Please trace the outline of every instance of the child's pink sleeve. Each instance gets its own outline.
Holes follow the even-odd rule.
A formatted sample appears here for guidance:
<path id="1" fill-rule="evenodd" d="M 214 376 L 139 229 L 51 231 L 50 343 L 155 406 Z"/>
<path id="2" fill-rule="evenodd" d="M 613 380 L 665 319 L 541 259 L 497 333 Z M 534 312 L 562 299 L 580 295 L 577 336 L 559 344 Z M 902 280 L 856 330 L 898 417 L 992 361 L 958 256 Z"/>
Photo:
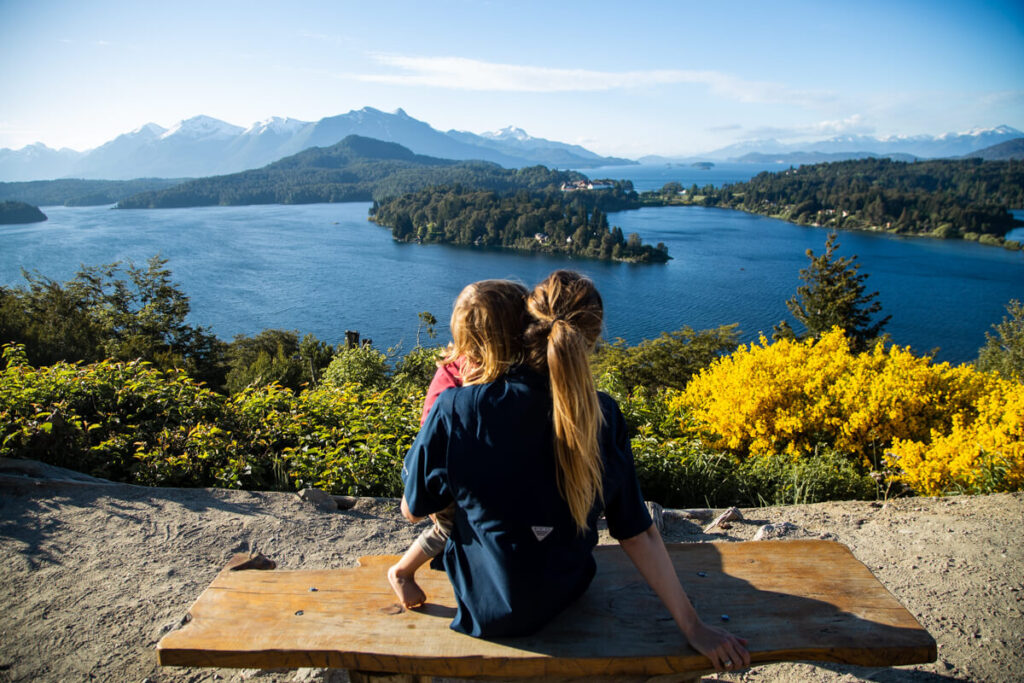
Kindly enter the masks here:
<path id="1" fill-rule="evenodd" d="M 462 386 L 461 367 L 461 358 L 455 361 L 438 368 L 429 386 L 425 399 L 421 417 L 421 425 L 425 422 L 430 410 L 435 402 L 440 393 L 449 388 Z"/>

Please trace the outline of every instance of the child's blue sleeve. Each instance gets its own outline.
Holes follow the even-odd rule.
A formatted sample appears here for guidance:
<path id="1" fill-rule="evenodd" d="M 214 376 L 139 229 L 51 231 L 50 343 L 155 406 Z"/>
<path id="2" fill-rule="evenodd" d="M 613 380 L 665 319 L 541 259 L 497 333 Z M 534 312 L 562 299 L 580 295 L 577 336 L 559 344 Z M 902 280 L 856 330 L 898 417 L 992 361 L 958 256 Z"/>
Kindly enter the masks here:
<path id="1" fill-rule="evenodd" d="M 446 406 L 450 408 L 449 402 L 443 401 L 443 395 L 435 404 L 405 458 L 402 473 L 402 478 L 405 486 L 404 495 L 411 513 L 418 518 L 443 510 L 454 500 L 448 484 L 447 467 L 447 456 L 449 432 Z"/>

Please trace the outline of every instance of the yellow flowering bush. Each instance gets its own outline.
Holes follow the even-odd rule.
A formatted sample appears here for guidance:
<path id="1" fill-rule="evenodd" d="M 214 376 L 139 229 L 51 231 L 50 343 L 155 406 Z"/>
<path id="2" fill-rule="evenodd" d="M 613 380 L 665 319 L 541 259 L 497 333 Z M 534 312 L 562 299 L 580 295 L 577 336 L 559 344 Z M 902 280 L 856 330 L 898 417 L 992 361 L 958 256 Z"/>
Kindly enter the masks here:
<path id="1" fill-rule="evenodd" d="M 967 410 L 953 414 L 948 432 L 932 431 L 930 440 L 896 439 L 886 457 L 887 463 L 901 473 L 901 478 L 917 492 L 927 495 L 937 495 L 947 492 L 982 493 L 1019 490 L 1024 486 L 1024 384 L 1010 380 L 1000 379 L 993 382 L 987 393 L 978 399 L 976 418 Z"/>
<path id="2" fill-rule="evenodd" d="M 882 453 L 891 447 L 894 455 L 887 460 L 916 491 L 933 494 L 947 490 L 993 490 L 991 482 L 998 479 L 1000 487 L 1020 487 L 1024 482 L 1021 466 L 1021 424 L 1024 402 L 1018 384 L 964 365 L 956 367 L 914 355 L 908 348 L 878 343 L 868 352 L 855 353 L 841 330 L 835 329 L 818 339 L 767 341 L 740 347 L 736 352 L 715 362 L 669 400 L 683 434 L 696 434 L 715 447 L 726 448 L 741 456 L 765 457 L 784 452 L 795 459 L 811 456 L 817 444 L 827 444 L 858 458 L 863 466 L 879 467 Z"/>

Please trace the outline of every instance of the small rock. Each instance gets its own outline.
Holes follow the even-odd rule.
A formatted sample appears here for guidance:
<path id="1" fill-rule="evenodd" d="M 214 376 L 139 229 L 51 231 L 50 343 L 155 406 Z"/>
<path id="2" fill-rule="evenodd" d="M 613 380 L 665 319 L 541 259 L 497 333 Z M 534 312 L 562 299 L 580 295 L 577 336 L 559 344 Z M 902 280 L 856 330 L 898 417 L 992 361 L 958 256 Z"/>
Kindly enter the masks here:
<path id="1" fill-rule="evenodd" d="M 766 524 L 759 528 L 752 540 L 757 541 L 784 537 L 800 531 L 800 527 L 788 522 L 783 522 L 779 524 Z"/>
<path id="2" fill-rule="evenodd" d="M 713 516 L 713 510 L 704 508 L 692 508 L 690 509 L 668 509 L 663 511 L 664 516 L 669 519 L 707 520 Z"/>
<path id="3" fill-rule="evenodd" d="M 338 509 L 343 510 L 348 510 L 354 508 L 360 499 L 354 496 L 334 495 L 332 497 L 336 503 Z"/>
<path id="4" fill-rule="evenodd" d="M 326 512 L 335 511 L 338 509 L 338 504 L 332 496 L 321 490 L 313 488 L 306 488 L 298 492 L 299 498 L 315 506 L 316 508 Z"/>
<path id="5" fill-rule="evenodd" d="M 744 519 L 739 509 L 735 507 L 731 507 L 720 514 L 717 518 L 704 528 L 704 533 L 708 533 L 716 527 L 721 526 L 726 522 Z M 730 527 L 724 526 L 722 528 L 728 528 Z"/>
<path id="6" fill-rule="evenodd" d="M 664 524 L 663 507 L 658 503 L 651 501 L 645 501 L 645 505 L 652 519 L 654 526 L 660 533 L 664 533 Z"/>

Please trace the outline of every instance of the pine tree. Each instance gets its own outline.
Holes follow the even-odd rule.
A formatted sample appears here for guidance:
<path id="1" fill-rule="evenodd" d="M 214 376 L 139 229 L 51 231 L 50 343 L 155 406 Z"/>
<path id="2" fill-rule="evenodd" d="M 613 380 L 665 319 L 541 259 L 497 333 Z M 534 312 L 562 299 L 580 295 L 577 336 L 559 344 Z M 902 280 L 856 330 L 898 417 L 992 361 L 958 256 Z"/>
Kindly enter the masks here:
<path id="1" fill-rule="evenodd" d="M 976 365 L 980 369 L 987 371 L 997 371 L 1005 377 L 1024 381 L 1024 305 L 1018 300 L 1011 300 L 1006 308 L 1010 316 L 1003 318 L 1001 323 L 994 326 L 996 334 L 986 333 L 986 345 L 980 349 Z"/>
<path id="2" fill-rule="evenodd" d="M 806 253 L 811 262 L 808 267 L 800 271 L 800 277 L 805 284 L 799 287 L 796 294 L 785 303 L 792 314 L 806 329 L 809 336 L 817 337 L 836 326 L 844 330 L 857 350 L 865 350 L 870 341 L 878 337 L 891 315 L 873 323 L 872 317 L 883 307 L 876 299 L 878 292 L 865 294 L 867 274 L 860 274 L 856 254 L 852 257 L 837 257 L 835 253 L 838 248 L 837 235 L 834 231 L 828 236 L 823 254 L 817 256 L 809 248 Z M 783 322 L 774 329 L 776 338 L 793 335 L 789 325 Z"/>

